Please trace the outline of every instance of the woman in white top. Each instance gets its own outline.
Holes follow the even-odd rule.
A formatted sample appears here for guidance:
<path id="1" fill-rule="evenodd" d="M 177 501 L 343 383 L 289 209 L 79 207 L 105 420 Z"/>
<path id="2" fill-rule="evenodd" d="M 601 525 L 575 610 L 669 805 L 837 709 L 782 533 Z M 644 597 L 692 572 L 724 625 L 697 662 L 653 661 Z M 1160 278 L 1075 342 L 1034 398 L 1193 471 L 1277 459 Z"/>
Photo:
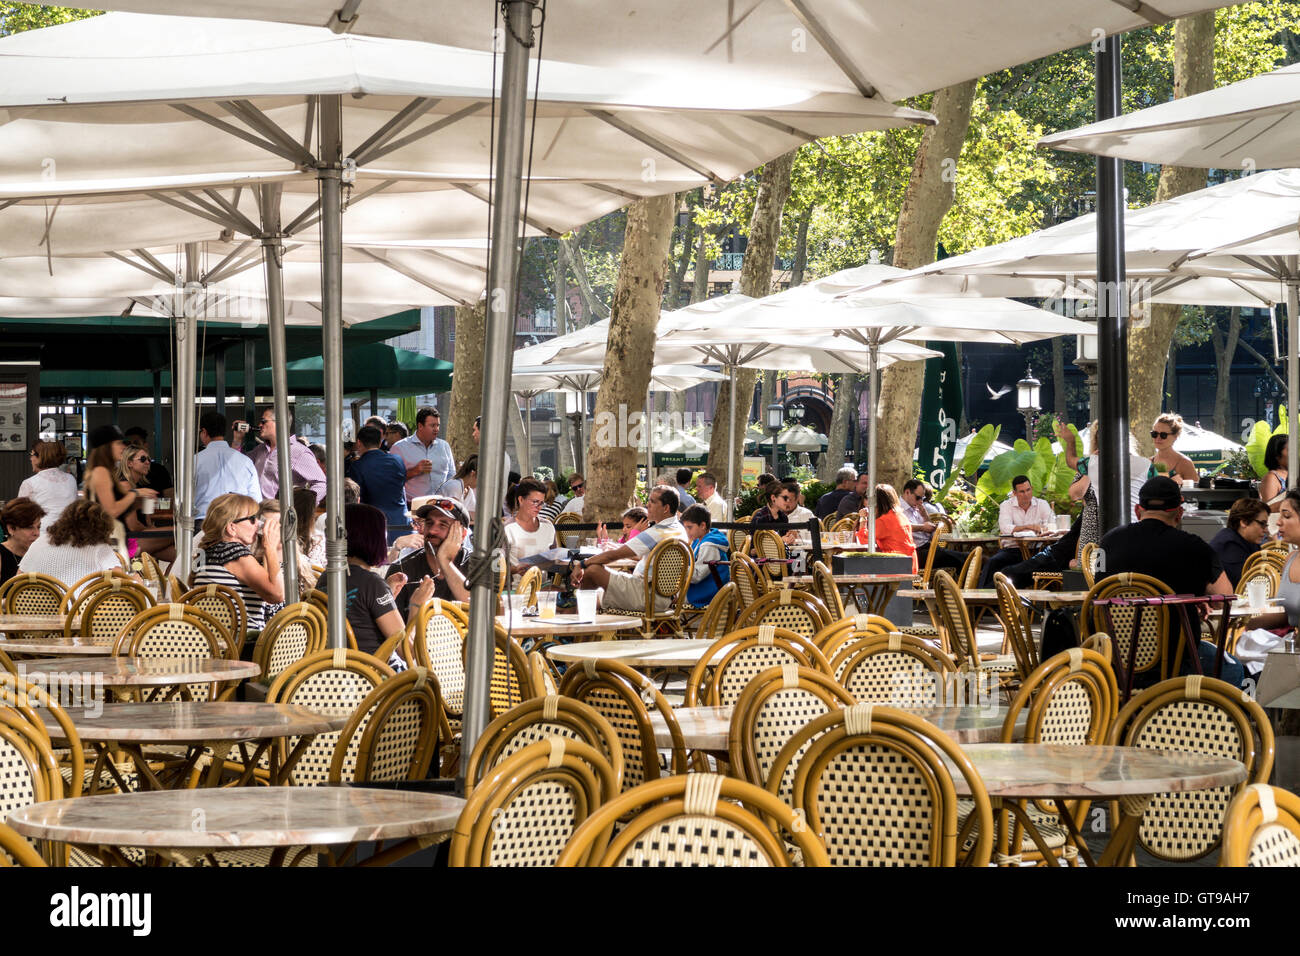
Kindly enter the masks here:
<path id="1" fill-rule="evenodd" d="M 505 527 L 511 570 L 519 571 L 518 562 L 523 559 L 550 549 L 554 547 L 555 535 L 554 525 L 540 520 L 540 511 L 545 499 L 545 487 L 536 478 L 528 477 L 521 480 L 510 492 L 515 501 L 514 521 Z"/>
<path id="2" fill-rule="evenodd" d="M 79 499 L 66 507 L 58 520 L 30 546 L 19 565 L 19 571 L 47 574 L 59 580 L 69 587 L 88 575 L 122 567 L 113 546 L 114 521 L 95 501 Z"/>
<path id="3" fill-rule="evenodd" d="M 456 472 L 454 477 L 444 483 L 439 493 L 444 496 L 456 498 L 464 504 L 472 523 L 475 516 L 478 455 L 474 454 L 469 456 Z"/>
<path id="4" fill-rule="evenodd" d="M 66 458 L 64 446 L 60 443 L 43 441 L 35 443 L 30 452 L 31 465 L 34 475 L 21 483 L 17 496 L 28 498 L 37 503 L 45 512 L 40 526 L 44 532 L 61 515 L 65 507 L 77 498 L 77 483 L 75 478 L 60 469 Z"/>

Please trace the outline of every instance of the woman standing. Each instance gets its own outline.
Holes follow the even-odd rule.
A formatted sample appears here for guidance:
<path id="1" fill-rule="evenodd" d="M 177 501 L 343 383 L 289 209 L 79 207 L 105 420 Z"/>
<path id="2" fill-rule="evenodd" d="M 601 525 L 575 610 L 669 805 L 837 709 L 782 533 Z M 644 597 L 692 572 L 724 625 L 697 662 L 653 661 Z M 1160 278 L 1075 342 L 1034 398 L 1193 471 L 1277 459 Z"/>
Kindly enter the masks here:
<path id="1" fill-rule="evenodd" d="M 478 454 L 472 454 L 465 460 L 452 478 L 445 482 L 441 490 L 440 494 L 460 500 L 469 514 L 472 524 L 476 508 L 476 495 Z"/>
<path id="2" fill-rule="evenodd" d="M 266 604 L 284 604 L 283 580 L 280 574 L 281 550 L 279 515 L 272 512 L 264 521 L 259 515 L 259 503 L 244 495 L 229 493 L 217 497 L 210 505 L 202 526 L 203 536 L 199 544 L 203 563 L 194 576 L 194 586 L 212 583 L 227 586 L 238 592 L 246 605 L 249 630 L 260 630 L 264 625 Z M 259 561 L 252 553 L 260 532 L 265 546 L 264 557 Z"/>
<path id="3" fill-rule="evenodd" d="M 157 497 L 157 493 L 149 489 L 126 488 L 116 478 L 117 464 L 125 449 L 125 440 L 122 432 L 116 425 L 105 425 L 95 429 L 87 436 L 90 449 L 85 480 L 86 498 L 100 505 L 115 524 L 114 537 L 122 551 L 126 551 L 125 515 L 144 498 Z"/>
<path id="4" fill-rule="evenodd" d="M 115 470 L 118 487 L 135 491 L 152 491 L 155 497 L 158 491 L 145 487 L 152 464 L 148 451 L 144 446 L 131 442 L 126 444 Z M 128 556 L 134 558 L 139 551 L 146 551 L 161 560 L 169 562 L 175 559 L 175 547 L 173 539 L 163 537 L 127 538 Z M 145 509 L 151 507 L 141 499 L 126 511 L 122 518 L 128 533 L 157 530 L 153 516 L 145 513 Z"/>
<path id="5" fill-rule="evenodd" d="M 1154 477 L 1160 474 L 1166 474 L 1176 481 L 1189 480 L 1196 481 L 1200 476 L 1191 460 L 1174 449 L 1174 445 L 1182 431 L 1184 422 L 1179 414 L 1166 412 L 1158 417 L 1152 427 L 1151 435 L 1156 450 L 1151 460 L 1152 468 L 1147 477 Z"/>
<path id="6" fill-rule="evenodd" d="M 41 533 L 44 513 L 40 505 L 28 498 L 21 497 L 9 500 L 0 511 L 0 521 L 6 533 L 6 539 L 0 546 L 0 585 L 18 574 L 20 562 Z"/>
<path id="7" fill-rule="evenodd" d="M 42 520 L 42 528 L 46 529 L 60 516 L 65 507 L 77 498 L 77 483 L 75 478 L 60 468 L 66 459 L 65 449 L 61 443 L 41 441 L 36 443 L 29 453 L 33 475 L 22 482 L 18 490 L 18 498 L 29 498 L 44 510 L 45 516 Z"/>
<path id="8" fill-rule="evenodd" d="M 899 554 L 911 557 L 913 574 L 918 570 L 915 544 L 912 535 L 910 523 L 902 510 L 900 499 L 890 484 L 877 484 L 876 489 L 876 511 L 875 528 L 876 548 L 883 553 Z M 857 532 L 859 542 L 866 543 L 866 532 L 860 528 Z M 869 518 L 868 508 L 860 512 L 863 518 Z"/>
<path id="9" fill-rule="evenodd" d="M 1259 497 L 1269 507 L 1270 513 L 1279 511 L 1282 498 L 1286 490 L 1289 478 L 1287 469 L 1288 445 L 1286 434 L 1276 434 L 1270 437 L 1265 450 L 1264 461 L 1267 473 L 1261 481 L 1259 488 Z"/>

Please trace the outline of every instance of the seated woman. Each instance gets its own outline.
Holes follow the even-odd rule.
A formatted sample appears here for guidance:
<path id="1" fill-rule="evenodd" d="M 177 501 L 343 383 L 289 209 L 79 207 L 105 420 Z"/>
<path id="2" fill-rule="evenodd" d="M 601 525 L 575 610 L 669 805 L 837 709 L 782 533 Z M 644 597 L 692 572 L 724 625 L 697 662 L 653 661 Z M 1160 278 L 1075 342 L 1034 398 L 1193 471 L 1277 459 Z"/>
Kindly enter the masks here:
<path id="1" fill-rule="evenodd" d="M 541 482 L 530 476 L 521 480 L 511 491 L 517 503 L 513 521 L 504 528 L 509 552 L 509 559 L 512 570 L 518 571 L 521 560 L 555 547 L 555 529 L 553 524 L 541 521 L 540 511 L 545 498 L 545 489 Z"/>
<path id="2" fill-rule="evenodd" d="M 876 510 L 875 529 L 876 548 L 879 552 L 905 555 L 911 558 L 913 574 L 918 570 L 915 544 L 912 535 L 910 523 L 902 510 L 900 499 L 890 484 L 877 484 L 875 510 Z M 866 531 L 860 529 L 857 533 L 860 542 L 866 542 Z M 865 518 L 868 512 L 864 508 L 862 514 Z"/>
<path id="3" fill-rule="evenodd" d="M 387 584 L 372 568 L 385 562 L 387 549 L 387 518 L 377 507 L 358 503 L 345 506 L 345 523 L 347 538 L 347 607 L 346 616 L 356 638 L 358 649 L 373 655 L 386 640 L 407 630 L 396 604 L 395 596 L 407 582 L 404 574 L 394 574 Z M 435 583 L 431 576 L 424 576 L 411 598 L 409 614 L 413 619 L 433 594 Z"/>
<path id="4" fill-rule="evenodd" d="M 51 441 L 39 441 L 31 448 L 30 456 L 33 475 L 20 484 L 17 497 L 30 499 L 44 510 L 45 516 L 42 520 L 42 527 L 47 528 L 60 516 L 64 508 L 78 498 L 77 480 L 59 467 L 67 460 L 63 443 Z"/>
<path id="5" fill-rule="evenodd" d="M 145 514 L 146 505 L 143 498 L 138 500 L 120 516 L 127 530 L 128 555 L 133 558 L 141 551 L 147 551 L 159 560 L 170 562 L 175 559 L 175 546 L 173 537 L 156 537 L 136 538 L 131 536 L 133 532 L 161 530 L 163 525 L 157 522 L 151 514 Z M 137 491 L 148 488 L 146 483 L 152 463 L 147 449 L 136 443 L 126 443 L 125 449 L 115 468 L 115 477 L 121 490 Z"/>
<path id="6" fill-rule="evenodd" d="M 32 543 L 19 563 L 19 571 L 47 574 L 70 586 L 86 576 L 102 571 L 122 568 L 113 546 L 114 522 L 108 513 L 96 502 L 86 499 L 79 499 L 65 508 L 60 518 L 49 527 L 48 531 Z"/>
<path id="7" fill-rule="evenodd" d="M 1233 504 L 1229 512 L 1227 526 L 1218 532 L 1210 542 L 1229 581 L 1235 589 L 1241 576 L 1242 567 L 1249 556 L 1259 551 L 1262 543 L 1267 534 L 1269 507 L 1258 498 L 1242 498 Z"/>
<path id="8" fill-rule="evenodd" d="M 209 506 L 202 528 L 203 536 L 199 544 L 202 563 L 194 576 L 194 585 L 219 584 L 235 590 L 244 601 L 250 630 L 260 630 L 266 622 L 266 604 L 283 604 L 285 599 L 281 566 L 281 543 L 278 513 L 267 514 L 264 525 L 259 512 L 259 503 L 244 495 L 229 493 L 217 497 Z M 253 548 L 261 534 L 266 548 L 260 561 L 254 555 Z"/>
<path id="9" fill-rule="evenodd" d="M 157 497 L 157 493 L 150 489 L 128 487 L 117 479 L 116 470 L 126 445 L 123 433 L 114 425 L 103 425 L 90 432 L 87 439 L 90 450 L 86 463 L 84 485 L 86 498 L 98 503 L 114 522 L 114 540 L 119 548 L 126 550 L 125 519 L 127 512 L 138 506 L 139 502 L 146 497 Z"/>
<path id="10" fill-rule="evenodd" d="M 711 563 L 728 561 L 729 557 L 729 544 L 723 532 L 711 530 L 711 517 L 706 507 L 697 504 L 689 507 L 682 513 L 680 521 L 687 534 L 694 559 L 694 567 L 687 593 L 687 602 L 694 607 L 706 607 L 721 587 L 730 581 L 729 565 Z"/>
<path id="11" fill-rule="evenodd" d="M 0 511 L 0 523 L 4 528 L 6 539 L 0 546 L 0 585 L 18 574 L 20 562 L 40 535 L 44 512 L 40 505 L 28 498 L 18 497 L 8 501 Z"/>
<path id="12" fill-rule="evenodd" d="M 1270 512 L 1277 512 L 1280 508 L 1282 498 L 1287 488 L 1288 476 L 1288 443 L 1286 434 L 1275 434 L 1270 437 L 1265 450 L 1264 461 L 1267 472 L 1259 484 L 1259 497 L 1269 508 Z"/>
<path id="13" fill-rule="evenodd" d="M 1167 412 L 1161 414 L 1153 424 L 1151 434 L 1156 453 L 1151 457 L 1151 470 L 1148 477 L 1165 474 L 1177 481 L 1189 480 L 1196 481 L 1199 476 L 1194 464 L 1188 457 L 1179 452 L 1173 447 L 1181 433 L 1184 423 L 1182 417 L 1175 413 Z"/>

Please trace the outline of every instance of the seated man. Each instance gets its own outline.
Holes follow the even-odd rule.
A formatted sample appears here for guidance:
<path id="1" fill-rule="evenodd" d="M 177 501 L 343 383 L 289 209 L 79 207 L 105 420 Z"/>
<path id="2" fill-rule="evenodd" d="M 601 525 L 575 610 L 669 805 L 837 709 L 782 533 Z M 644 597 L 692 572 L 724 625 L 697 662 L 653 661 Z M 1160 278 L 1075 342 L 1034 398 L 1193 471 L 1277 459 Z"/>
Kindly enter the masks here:
<path id="1" fill-rule="evenodd" d="M 936 528 L 925 505 L 925 500 L 928 489 L 924 482 L 914 478 L 904 484 L 901 499 L 902 509 L 910 524 L 918 562 L 923 567 L 927 561 L 930 548 L 935 545 L 933 538 Z M 936 547 L 933 569 L 959 569 L 964 561 L 964 556 L 957 551 Z"/>
<path id="2" fill-rule="evenodd" d="M 646 573 L 646 556 L 664 538 L 673 537 L 686 542 L 686 533 L 677 515 L 677 493 L 669 487 L 657 486 L 650 491 L 646 509 L 651 526 L 621 546 L 581 560 L 569 573 L 573 586 L 586 589 L 605 588 L 603 606 L 631 610 L 645 610 L 644 577 Z M 634 557 L 639 561 L 631 573 L 604 568 L 605 563 Z M 655 610 L 667 610 L 669 601 L 663 597 Z"/>
<path id="3" fill-rule="evenodd" d="M 857 474 L 855 469 L 846 466 L 837 472 L 835 478 L 835 489 L 824 494 L 818 499 L 815 511 L 818 518 L 824 518 L 836 510 L 840 502 L 844 497 L 852 492 L 857 479 Z"/>
<path id="4" fill-rule="evenodd" d="M 836 508 L 837 519 L 851 516 L 858 513 L 862 508 L 866 506 L 867 500 L 866 496 L 872 487 L 870 477 L 866 472 L 858 475 L 852 491 L 842 497 Z"/>
<path id="5" fill-rule="evenodd" d="M 717 562 L 727 562 L 729 557 L 729 545 L 724 533 L 711 529 L 711 517 L 706 507 L 697 504 L 685 509 L 680 518 L 689 540 L 695 561 L 690 585 L 687 592 L 687 602 L 694 607 L 706 607 L 716 594 L 730 579 L 728 564 Z"/>
<path id="6" fill-rule="evenodd" d="M 394 589 L 397 606 L 403 620 L 407 619 L 411 598 L 424 577 L 431 576 L 434 581 L 433 596 L 445 600 L 469 601 L 470 595 L 466 578 L 470 553 L 466 543 L 469 515 L 460 500 L 446 498 L 435 498 L 415 511 L 414 518 L 423 522 L 424 547 L 410 554 L 394 565 L 390 565 L 387 583 Z"/>
<path id="7" fill-rule="evenodd" d="M 1017 589 L 1027 589 L 1033 586 L 1033 574 L 1041 572 L 1060 572 L 1069 568 L 1076 555 L 1082 523 L 1082 518 L 1076 518 L 1067 533 L 1057 541 L 1039 551 L 1027 560 L 1002 568 L 1002 573 L 1006 575 Z"/>
<path id="8" fill-rule="evenodd" d="M 1012 496 L 999 505 L 999 534 L 1007 538 L 1020 531 L 1043 533 L 1054 525 L 1054 512 L 1046 501 L 1033 495 L 1032 485 L 1028 476 L 1018 475 L 1012 479 Z M 980 586 L 984 588 L 992 587 L 993 574 L 1024 560 L 1023 553 L 1018 546 L 1000 550 L 991 557 L 985 565 Z"/>
<path id="9" fill-rule="evenodd" d="M 1233 590 L 1215 552 L 1203 539 L 1180 529 L 1183 501 L 1179 485 L 1168 477 L 1160 476 L 1147 480 L 1141 487 L 1135 512 L 1138 522 L 1109 531 L 1099 542 L 1104 555 L 1104 574 L 1131 572 L 1152 576 L 1163 582 L 1177 595 L 1233 594 Z M 1240 687 L 1245 675 L 1242 664 L 1225 654 L 1221 679 Z M 1212 675 L 1216 648 L 1207 642 L 1198 642 L 1202 671 Z M 1170 639 L 1175 641 L 1181 614 L 1172 614 Z M 1143 685 L 1159 679 L 1158 668 L 1144 676 Z M 1184 662 L 1181 666 L 1186 673 L 1189 665 Z"/>

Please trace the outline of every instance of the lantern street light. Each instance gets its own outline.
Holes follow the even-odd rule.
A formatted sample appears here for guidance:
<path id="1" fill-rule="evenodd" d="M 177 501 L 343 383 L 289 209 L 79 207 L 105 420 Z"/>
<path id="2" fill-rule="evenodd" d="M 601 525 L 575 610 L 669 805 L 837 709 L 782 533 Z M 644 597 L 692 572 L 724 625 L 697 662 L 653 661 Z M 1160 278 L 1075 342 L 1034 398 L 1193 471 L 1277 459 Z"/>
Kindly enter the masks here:
<path id="1" fill-rule="evenodd" d="M 554 443 L 555 467 L 555 473 L 558 478 L 560 472 L 560 437 L 562 433 L 562 424 L 560 418 L 551 418 L 548 423 L 548 432 Z"/>
<path id="2" fill-rule="evenodd" d="M 1032 369 L 1027 366 L 1026 376 L 1017 383 L 1017 408 L 1024 417 L 1026 428 L 1026 440 L 1032 444 L 1033 422 L 1041 408 L 1040 401 L 1040 382 L 1032 375 Z"/>
<path id="3" fill-rule="evenodd" d="M 1098 354 L 1098 340 L 1096 334 L 1078 334 L 1076 338 L 1077 353 L 1074 364 L 1085 372 L 1087 379 L 1089 402 L 1089 420 L 1095 417 L 1097 380 Z"/>
<path id="4" fill-rule="evenodd" d="M 778 436 L 784 425 L 785 409 L 781 403 L 773 403 L 767 407 L 767 430 L 771 433 L 772 443 L 772 473 L 774 477 L 778 477 L 777 466 L 778 455 L 777 444 Z"/>

